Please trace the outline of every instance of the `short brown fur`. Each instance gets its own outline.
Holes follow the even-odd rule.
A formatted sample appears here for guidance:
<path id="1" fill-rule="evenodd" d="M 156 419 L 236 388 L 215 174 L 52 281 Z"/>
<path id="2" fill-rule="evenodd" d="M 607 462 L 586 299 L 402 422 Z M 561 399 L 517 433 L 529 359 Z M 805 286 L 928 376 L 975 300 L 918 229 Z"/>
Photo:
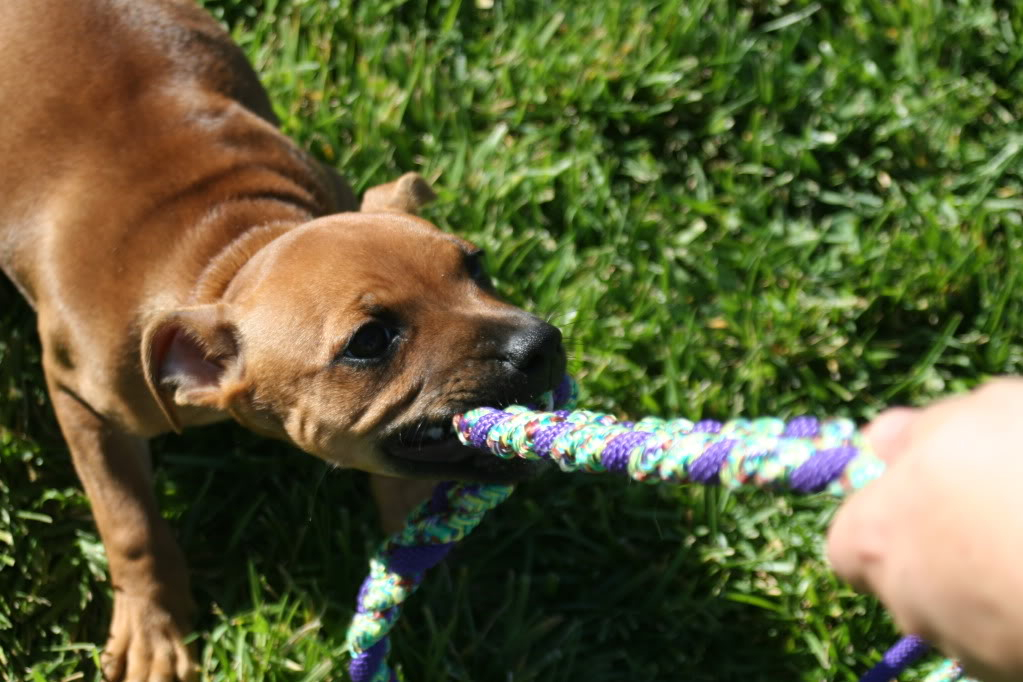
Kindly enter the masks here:
<path id="1" fill-rule="evenodd" d="M 369 471 L 385 525 L 393 527 L 436 477 L 508 480 L 527 473 L 445 445 L 406 445 L 407 435 L 479 403 L 522 399 L 551 386 L 565 367 L 559 334 L 540 321 L 501 301 L 472 267 L 474 247 L 412 215 L 434 192 L 414 173 L 368 191 L 361 207 L 346 182 L 279 133 L 269 101 L 250 66 L 222 29 L 188 0 L 4 0 L 0 7 L 0 159 L 0 266 L 36 310 L 47 386 L 106 548 L 116 600 L 102 670 L 109 680 L 195 680 L 195 653 L 181 642 L 189 630 L 192 607 L 185 560 L 158 511 L 152 491 L 147 440 L 154 435 L 231 418 L 261 434 L 286 441 L 335 464 Z M 356 348 L 353 340 L 368 328 L 370 341 Z"/>

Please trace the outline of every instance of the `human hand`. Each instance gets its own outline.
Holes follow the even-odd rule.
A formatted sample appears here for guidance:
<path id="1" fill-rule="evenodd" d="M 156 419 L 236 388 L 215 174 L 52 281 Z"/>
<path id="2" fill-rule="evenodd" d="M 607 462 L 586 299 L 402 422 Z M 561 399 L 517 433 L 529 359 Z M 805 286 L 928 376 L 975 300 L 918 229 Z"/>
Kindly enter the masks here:
<path id="1" fill-rule="evenodd" d="M 900 629 L 922 637 L 962 663 L 969 674 L 989 682 L 1023 680 L 1023 379 L 997 379 L 968 394 L 946 399 L 922 409 L 897 408 L 881 414 L 866 430 L 876 454 L 888 463 L 885 475 L 852 496 L 840 509 L 829 531 L 828 554 L 835 571 L 860 589 L 875 593 L 890 611 Z"/>

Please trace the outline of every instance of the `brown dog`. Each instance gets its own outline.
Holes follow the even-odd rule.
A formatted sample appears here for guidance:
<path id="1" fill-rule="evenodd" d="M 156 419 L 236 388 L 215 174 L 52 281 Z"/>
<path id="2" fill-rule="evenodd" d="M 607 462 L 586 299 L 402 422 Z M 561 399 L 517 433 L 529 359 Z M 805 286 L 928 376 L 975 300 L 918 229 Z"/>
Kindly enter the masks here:
<path id="1" fill-rule="evenodd" d="M 194 658 L 181 641 L 190 628 L 188 579 L 183 557 L 158 512 L 151 488 L 147 439 L 162 432 L 232 418 L 259 433 L 288 441 L 330 462 L 391 477 L 511 480 L 527 470 L 469 452 L 452 439 L 450 416 L 471 406 L 526 400 L 552 387 L 565 368 L 559 331 L 497 298 L 481 272 L 476 248 L 411 215 L 433 192 L 413 173 L 367 192 L 360 209 L 345 182 L 278 133 L 269 102 L 250 67 L 224 31 L 188 0 L 2 0 L 0 7 L 0 242 L 0 265 L 37 311 L 45 375 L 54 407 L 107 551 L 116 600 L 103 671 L 110 680 L 194 679 Z M 376 488 L 391 513 L 403 506 L 386 498 L 415 496 L 392 478 Z"/>

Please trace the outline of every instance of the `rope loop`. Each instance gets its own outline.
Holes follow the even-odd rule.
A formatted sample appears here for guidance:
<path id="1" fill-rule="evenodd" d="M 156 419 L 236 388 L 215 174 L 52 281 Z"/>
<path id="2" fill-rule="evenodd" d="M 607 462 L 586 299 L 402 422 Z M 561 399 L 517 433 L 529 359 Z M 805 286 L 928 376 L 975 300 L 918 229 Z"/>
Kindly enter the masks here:
<path id="1" fill-rule="evenodd" d="M 485 407 L 454 417 L 454 426 L 462 443 L 506 459 L 551 460 L 564 472 L 616 473 L 640 482 L 719 484 L 728 488 L 748 487 L 805 493 L 825 492 L 839 497 L 860 488 L 881 475 L 885 464 L 871 453 L 867 440 L 849 419 L 800 417 L 786 421 L 771 417 L 727 421 L 645 418 L 637 422 L 620 421 L 612 415 L 583 410 L 550 410 L 574 400 L 578 388 L 568 379 L 542 401 L 546 411 L 517 405 L 503 410 Z M 454 545 L 477 526 L 485 513 L 511 495 L 512 486 L 444 483 L 437 486 L 432 499 L 411 513 L 405 529 L 384 543 L 370 563 L 370 573 L 360 591 L 347 645 L 352 657 L 350 671 L 353 682 L 387 682 L 399 679 L 385 661 L 390 648 L 388 635 L 400 614 L 401 605 L 418 587 L 426 570 L 442 560 Z M 861 682 L 879 682 L 892 679 L 929 650 L 926 642 L 911 636 L 902 638 L 873 669 L 861 678 Z M 948 660 L 926 678 L 926 682 L 950 682 L 963 679 L 960 667 Z"/>

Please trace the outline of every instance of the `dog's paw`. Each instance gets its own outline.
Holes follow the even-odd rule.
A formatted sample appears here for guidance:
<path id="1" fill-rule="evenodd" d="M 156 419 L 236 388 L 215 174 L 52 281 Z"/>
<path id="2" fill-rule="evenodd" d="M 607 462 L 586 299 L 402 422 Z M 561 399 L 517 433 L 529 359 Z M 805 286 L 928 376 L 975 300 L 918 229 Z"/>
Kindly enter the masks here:
<path id="1" fill-rule="evenodd" d="M 188 598 L 183 599 L 183 608 L 171 609 L 150 598 L 116 592 L 110 634 L 101 661 L 104 679 L 110 682 L 195 682 L 198 678 L 198 670 L 193 647 L 186 646 L 183 640 L 188 631 L 190 606 Z"/>

